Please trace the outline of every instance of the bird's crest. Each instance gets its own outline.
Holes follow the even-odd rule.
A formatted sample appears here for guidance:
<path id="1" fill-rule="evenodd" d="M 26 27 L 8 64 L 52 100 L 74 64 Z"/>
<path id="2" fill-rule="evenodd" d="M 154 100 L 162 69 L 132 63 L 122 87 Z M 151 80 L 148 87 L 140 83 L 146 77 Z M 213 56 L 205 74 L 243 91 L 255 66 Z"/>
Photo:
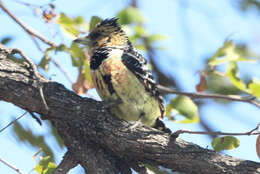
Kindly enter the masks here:
<path id="1" fill-rule="evenodd" d="M 97 24 L 91 31 L 88 37 L 91 41 L 92 43 L 91 47 L 95 49 L 100 47 L 107 46 L 125 46 L 129 43 L 128 38 L 118 22 L 118 18 L 113 18 L 109 19 L 106 19 Z"/>
<path id="2" fill-rule="evenodd" d="M 111 27 L 119 29 L 121 29 L 121 28 L 118 22 L 119 18 L 113 17 L 115 18 L 108 18 L 104 20 L 97 24 L 95 28 L 106 27 Z"/>

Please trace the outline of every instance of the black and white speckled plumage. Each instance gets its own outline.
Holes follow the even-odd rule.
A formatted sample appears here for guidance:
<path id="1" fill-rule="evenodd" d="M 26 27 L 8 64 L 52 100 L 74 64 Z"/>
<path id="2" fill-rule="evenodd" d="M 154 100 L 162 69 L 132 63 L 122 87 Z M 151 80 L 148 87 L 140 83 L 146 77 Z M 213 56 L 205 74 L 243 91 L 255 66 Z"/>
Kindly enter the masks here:
<path id="1" fill-rule="evenodd" d="M 155 82 L 151 72 L 148 67 L 147 60 L 140 54 L 136 51 L 134 49 L 130 48 L 130 49 L 124 51 L 123 55 L 122 56 L 122 61 L 127 68 L 133 73 L 136 75 L 136 76 L 145 87 L 145 88 L 151 95 L 151 96 L 155 97 L 159 100 L 162 117 L 164 115 L 165 109 L 163 103 L 163 99 L 158 90 L 156 82 Z"/>
<path id="2" fill-rule="evenodd" d="M 92 56 L 90 62 L 90 66 L 91 70 L 95 70 L 98 69 L 98 68 L 104 60 L 108 58 L 109 52 L 110 50 L 111 52 L 111 49 L 103 47 L 100 48 L 96 50 L 95 51 Z"/>
<path id="3" fill-rule="evenodd" d="M 165 110 L 162 97 L 159 92 L 151 72 L 148 67 L 146 59 L 134 49 L 131 43 L 125 33 L 117 22 L 116 18 L 104 20 L 95 27 L 85 39 L 90 41 L 88 45 L 90 46 L 91 56 L 90 64 L 92 79 L 99 94 L 103 100 L 114 100 L 121 99 L 122 103 L 109 110 L 120 118 L 130 121 L 135 121 L 142 116 L 142 122 L 147 125 L 151 126 L 169 133 L 170 132 L 160 120 L 164 115 Z"/>

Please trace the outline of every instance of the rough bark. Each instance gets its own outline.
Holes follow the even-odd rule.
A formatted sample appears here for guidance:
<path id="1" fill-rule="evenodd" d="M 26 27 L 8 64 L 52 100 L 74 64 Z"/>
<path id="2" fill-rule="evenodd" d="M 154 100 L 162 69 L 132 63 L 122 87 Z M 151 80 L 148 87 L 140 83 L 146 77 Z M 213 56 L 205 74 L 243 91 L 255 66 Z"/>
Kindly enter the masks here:
<path id="1" fill-rule="evenodd" d="M 132 124 L 119 119 L 110 114 L 105 108 L 103 103 L 88 98 L 84 98 L 67 89 L 61 84 L 47 80 L 43 76 L 40 80 L 43 85 L 43 92 L 49 108 L 47 111 L 42 101 L 39 91 L 38 83 L 34 74 L 26 64 L 18 64 L 7 58 L 11 50 L 0 46 L 0 100 L 12 103 L 19 107 L 29 111 L 39 113 L 42 119 L 49 119 L 58 131 L 74 160 L 78 164 L 82 165 L 87 173 L 130 173 L 131 164 L 143 163 L 157 166 L 159 165 L 177 171 L 196 174 L 207 173 L 215 174 L 230 173 L 245 174 L 260 173 L 260 163 L 239 159 L 229 156 L 220 154 L 191 143 L 183 141 L 179 137 L 175 140 L 170 138 L 168 135 L 154 129 L 147 127 L 141 125 L 134 129 L 128 129 Z M 74 162 L 71 166 L 75 166 Z"/>

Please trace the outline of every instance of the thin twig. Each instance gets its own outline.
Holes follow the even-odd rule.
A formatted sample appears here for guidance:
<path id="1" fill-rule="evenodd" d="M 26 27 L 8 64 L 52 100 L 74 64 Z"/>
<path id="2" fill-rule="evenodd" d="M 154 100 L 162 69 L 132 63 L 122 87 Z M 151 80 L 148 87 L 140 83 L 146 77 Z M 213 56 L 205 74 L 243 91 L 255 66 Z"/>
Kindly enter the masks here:
<path id="1" fill-rule="evenodd" d="M 69 81 L 72 85 L 74 83 L 71 76 L 69 74 L 56 60 L 52 59 L 51 58 L 51 62 L 57 67 L 59 68 L 57 69 L 61 69 L 60 70 L 65 76 Z M 30 35 L 37 48 L 42 52 L 44 52 L 42 48 L 41 48 L 39 44 L 35 38 L 35 36 Z"/>
<path id="2" fill-rule="evenodd" d="M 54 48 L 58 46 L 57 45 L 49 40 L 45 37 L 43 36 L 35 30 L 30 27 L 29 27 L 25 24 L 18 18 L 6 8 L 2 1 L 3 0 L 0 0 L 0 6 L 9 16 L 25 30 L 32 38 L 38 49 L 42 51 L 42 50 L 37 42 L 34 38 L 38 38 L 39 39 L 48 45 L 49 45 Z M 54 64 L 66 77 L 72 84 L 73 82 L 73 80 L 72 79 L 62 66 L 57 62 L 55 60 L 51 60 Z"/>
<path id="3" fill-rule="evenodd" d="M 27 110 L 26 112 L 22 114 L 22 115 L 18 117 L 14 120 L 9 123 L 4 127 L 1 129 L 0 128 L 0 133 L 10 126 L 15 122 L 21 118 L 25 115 L 27 114 Z"/>
<path id="4" fill-rule="evenodd" d="M 22 174 L 24 173 L 19 169 L 14 166 L 8 162 L 4 160 L 1 158 L 0 159 L 0 160 L 2 163 L 16 171 L 17 173 Z"/>
<path id="5" fill-rule="evenodd" d="M 255 128 L 247 132 L 237 133 L 230 133 L 218 131 L 214 132 L 197 131 L 186 130 L 180 129 L 182 130 L 178 130 L 172 134 L 177 137 L 181 134 L 187 133 L 190 134 L 195 134 L 208 135 L 212 135 L 217 136 L 221 135 L 238 136 L 242 136 L 259 135 L 260 133 L 260 132 L 254 132 L 257 131 L 259 128 L 260 124 L 258 124 Z"/>
<path id="6" fill-rule="evenodd" d="M 39 74 L 37 70 L 37 69 L 36 65 L 32 62 L 32 60 L 23 53 L 24 52 L 16 48 L 14 48 L 11 50 L 11 54 L 15 54 L 17 53 L 21 55 L 22 57 L 22 59 L 23 57 L 32 69 L 35 74 L 36 78 L 40 79 L 42 78 Z"/>
<path id="7" fill-rule="evenodd" d="M 73 84 L 74 83 L 72 78 L 66 70 L 55 60 L 51 59 L 51 61 L 55 66 L 59 68 L 62 73 L 64 74 L 71 84 Z"/>
<path id="8" fill-rule="evenodd" d="M 229 95 L 211 94 L 197 93 L 185 92 L 177 91 L 173 89 L 159 85 L 158 86 L 159 90 L 163 93 L 171 94 L 175 94 L 188 96 L 194 98 L 202 98 L 209 99 L 207 98 L 216 99 L 222 99 L 234 101 L 238 101 L 252 104 L 260 108 L 260 102 L 256 101 L 255 98 L 256 97 L 244 98 L 240 96 L 234 95 Z"/>
<path id="9" fill-rule="evenodd" d="M 205 121 L 200 114 L 200 122 L 199 122 L 203 129 L 208 132 L 213 132 L 213 131 L 212 127 L 208 125 L 208 122 L 205 122 Z M 216 135 L 212 135 L 210 134 L 209 136 L 214 139 L 215 137 L 216 139 Z"/>
<path id="10" fill-rule="evenodd" d="M 239 96 L 231 95 L 226 95 L 210 94 L 192 93 L 186 92 L 182 92 L 178 91 L 165 87 L 159 85 L 159 90 L 164 93 L 179 94 L 192 97 L 195 98 L 204 98 L 223 99 L 235 101 L 238 101 L 243 102 L 250 103 L 260 108 L 260 103 L 254 100 L 254 98 L 243 98 Z M 2 1 L 3 0 L 0 0 L 0 7 L 16 22 L 29 34 L 33 36 L 38 38 L 45 43 L 53 47 L 57 47 L 54 43 L 50 41 L 39 33 L 34 30 L 33 29 L 28 27 L 19 19 L 8 10 L 4 5 Z M 63 73 L 68 79 L 71 83 L 73 83 L 72 79 L 68 74 L 56 61 L 52 61 Z"/>
<path id="11" fill-rule="evenodd" d="M 2 0 L 0 0 L 0 6 L 6 13 L 7 14 L 18 24 L 28 33 L 33 36 L 34 36 L 40 39 L 40 40 L 53 47 L 57 47 L 56 46 L 54 43 L 50 41 L 35 30 L 31 28 L 26 25 L 19 19 L 13 14 L 9 11 L 3 3 Z"/>
<path id="12" fill-rule="evenodd" d="M 21 1 L 16 0 L 12 0 L 15 2 L 29 7 L 40 8 L 40 5 L 33 4 Z"/>
<path id="13" fill-rule="evenodd" d="M 39 89 L 40 95 L 41 97 L 46 110 L 49 110 L 49 108 L 45 99 L 43 92 L 43 85 L 40 81 L 41 77 L 42 78 L 38 72 L 37 69 L 36 65 L 32 62 L 32 60 L 23 53 L 24 52 L 16 48 L 14 48 L 13 50 L 12 48 L 11 54 L 15 54 L 17 53 L 21 55 L 26 61 L 30 66 L 32 69 L 37 81 Z"/>
<path id="14" fill-rule="evenodd" d="M 33 119 L 34 118 L 37 122 L 41 127 L 42 123 L 41 120 L 32 112 L 29 112 Z"/>
<path id="15" fill-rule="evenodd" d="M 39 43 L 37 41 L 35 36 L 30 35 L 33 41 L 38 49 L 39 50 L 42 52 L 44 52 L 44 51 L 41 47 Z"/>

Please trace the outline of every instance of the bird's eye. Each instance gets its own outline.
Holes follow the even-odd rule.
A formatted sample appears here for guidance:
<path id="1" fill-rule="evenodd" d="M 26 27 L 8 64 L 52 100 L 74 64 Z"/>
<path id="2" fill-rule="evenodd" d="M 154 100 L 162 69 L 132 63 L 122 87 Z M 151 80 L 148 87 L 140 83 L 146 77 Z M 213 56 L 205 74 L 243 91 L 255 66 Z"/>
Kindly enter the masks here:
<path id="1" fill-rule="evenodd" d="M 95 32 L 91 34 L 91 39 L 95 40 L 96 39 L 102 34 L 98 32 Z"/>

